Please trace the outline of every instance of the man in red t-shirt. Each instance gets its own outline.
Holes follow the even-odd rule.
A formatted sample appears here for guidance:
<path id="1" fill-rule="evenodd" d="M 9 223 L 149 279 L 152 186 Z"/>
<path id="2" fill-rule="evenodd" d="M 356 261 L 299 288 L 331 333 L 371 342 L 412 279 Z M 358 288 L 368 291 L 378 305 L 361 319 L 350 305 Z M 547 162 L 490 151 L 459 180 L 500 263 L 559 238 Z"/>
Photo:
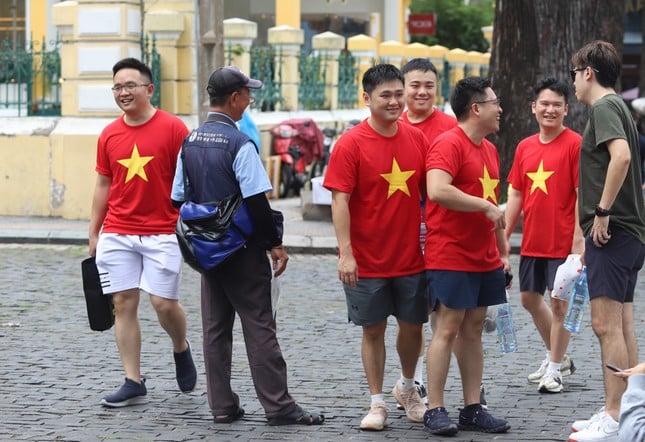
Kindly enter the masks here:
<path id="1" fill-rule="evenodd" d="M 178 213 L 172 206 L 170 196 L 179 149 L 188 132 L 184 123 L 176 117 L 153 107 L 150 101 L 154 90 L 151 71 L 144 63 L 132 58 L 125 58 L 113 66 L 114 100 L 124 114 L 106 127 L 98 139 L 96 170 L 98 174 L 93 198 L 89 231 L 89 255 L 95 256 L 104 295 L 112 295 L 115 317 L 115 336 L 125 373 L 125 383 L 118 391 L 103 398 L 100 403 L 107 407 L 121 407 L 145 402 L 147 392 L 140 368 L 141 336 L 138 314 L 140 290 L 147 292 L 161 325 L 171 338 L 179 388 L 184 392 L 192 391 L 196 383 L 196 370 L 186 336 L 186 315 L 178 299 L 179 280 L 183 262 L 174 231 Z"/>
<path id="2" fill-rule="evenodd" d="M 424 133 L 429 144 L 432 144 L 437 136 L 451 129 L 458 124 L 454 117 L 443 112 L 435 106 L 438 83 L 438 72 L 433 63 L 426 58 L 414 58 L 406 63 L 401 70 L 404 76 L 405 84 L 406 109 L 400 118 L 403 122 L 419 129 Z M 427 404 L 427 393 L 423 379 L 423 370 L 425 355 L 425 340 L 422 335 L 419 357 L 415 372 L 415 384 L 423 401 Z M 422 249 L 424 248 L 426 230 L 424 209 L 426 201 L 422 201 L 421 221 L 420 226 L 421 231 L 420 238 Z M 431 318 L 431 326 L 434 327 L 433 321 Z"/>
<path id="3" fill-rule="evenodd" d="M 455 435 L 459 429 L 492 433 L 506 432 L 510 427 L 506 420 L 493 417 L 480 403 L 480 388 L 484 363 L 481 336 L 487 306 L 506 302 L 504 272 L 510 271 L 510 267 L 504 234 L 504 213 L 498 208 L 499 177 L 499 157 L 495 146 L 483 137 L 499 130 L 499 122 L 502 109 L 489 81 L 480 77 L 469 77 L 459 81 L 454 87 L 450 102 L 458 121 L 458 126 L 439 136 L 432 145 L 426 157 L 427 182 L 426 223 L 427 228 L 426 251 L 432 249 L 432 253 L 425 253 L 425 266 L 431 301 L 431 308 L 436 311 L 436 327 L 427 355 L 429 397 L 428 410 L 424 417 L 424 424 L 429 433 L 441 435 Z M 458 361 L 461 374 L 464 406 L 459 415 L 459 426 L 451 420 L 444 405 L 444 389 L 453 349 Z"/>
<path id="4" fill-rule="evenodd" d="M 551 298 L 551 309 L 544 300 L 544 291 L 552 292 L 557 269 L 571 253 L 581 254 L 584 249 L 582 232 L 578 225 L 577 210 L 578 164 L 579 160 L 581 136 L 563 125 L 563 121 L 568 111 L 569 86 L 551 77 L 538 81 L 534 87 L 531 107 L 539 126 L 539 132 L 522 140 L 517 146 L 513 163 L 508 177 L 509 191 L 506 209 L 506 238 L 510 239 L 522 211 L 523 215 L 519 275 L 522 306 L 529 311 L 546 347 L 546 356 L 539 369 L 528 376 L 529 382 L 539 383 L 538 391 L 542 393 L 558 393 L 562 391 L 562 377 L 574 373 L 575 365 L 565 352 L 571 335 L 563 326 L 568 303 L 557 298 Z"/>
<path id="5" fill-rule="evenodd" d="M 428 321 L 428 306 L 421 248 L 419 242 L 420 199 L 425 186 L 424 161 L 428 143 L 420 131 L 398 121 L 404 106 L 403 77 L 399 69 L 389 64 L 379 64 L 367 70 L 363 78 L 363 98 L 370 111 L 370 117 L 343 135 L 335 145 L 324 179 L 324 186 L 332 191 L 332 213 L 339 249 L 338 273 L 346 294 L 349 320 L 363 328 L 362 357 L 371 396 L 371 410 L 359 426 L 365 430 L 381 430 L 387 425 L 388 409 L 384 401 L 383 386 L 385 354 L 384 340 L 388 316 L 395 315 L 399 326 L 397 346 L 403 375 L 393 389 L 394 398 L 404 406 L 407 417 L 413 422 L 421 422 L 426 409 L 414 385 L 414 373 L 421 341 L 423 324 Z"/>

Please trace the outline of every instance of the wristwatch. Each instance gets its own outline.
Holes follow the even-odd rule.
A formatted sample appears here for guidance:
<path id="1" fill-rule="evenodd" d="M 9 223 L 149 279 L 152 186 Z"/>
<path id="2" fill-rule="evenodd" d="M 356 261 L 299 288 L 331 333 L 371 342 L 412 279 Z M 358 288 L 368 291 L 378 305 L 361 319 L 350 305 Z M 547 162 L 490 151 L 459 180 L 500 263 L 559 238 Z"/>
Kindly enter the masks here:
<path id="1" fill-rule="evenodd" d="M 608 209 L 604 209 L 598 205 L 597 205 L 595 209 L 595 215 L 599 217 L 606 217 L 610 215 L 611 211 Z"/>

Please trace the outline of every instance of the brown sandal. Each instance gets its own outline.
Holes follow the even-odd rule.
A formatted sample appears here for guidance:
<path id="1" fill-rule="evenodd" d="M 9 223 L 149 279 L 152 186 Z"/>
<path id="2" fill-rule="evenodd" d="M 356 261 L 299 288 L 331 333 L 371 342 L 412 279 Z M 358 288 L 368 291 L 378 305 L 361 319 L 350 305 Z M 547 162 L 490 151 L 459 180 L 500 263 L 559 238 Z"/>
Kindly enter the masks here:
<path id="1" fill-rule="evenodd" d="M 219 416 L 214 416 L 213 421 L 214 419 L 214 423 L 231 423 L 242 418 L 244 416 L 245 412 L 243 408 L 239 407 L 238 407 L 236 411 L 232 414 Z"/>
<path id="2" fill-rule="evenodd" d="M 296 405 L 295 409 L 291 412 L 287 414 L 268 419 L 268 425 L 272 426 L 295 425 L 320 425 L 325 421 L 324 415 L 320 414 L 315 415 L 304 410 L 298 405 Z"/>

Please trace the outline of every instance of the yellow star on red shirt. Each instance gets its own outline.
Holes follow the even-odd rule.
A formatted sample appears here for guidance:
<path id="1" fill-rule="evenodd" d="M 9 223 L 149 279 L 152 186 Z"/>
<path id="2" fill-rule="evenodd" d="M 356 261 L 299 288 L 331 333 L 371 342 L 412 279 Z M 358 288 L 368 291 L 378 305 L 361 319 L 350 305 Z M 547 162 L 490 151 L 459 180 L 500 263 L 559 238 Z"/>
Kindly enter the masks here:
<path id="1" fill-rule="evenodd" d="M 541 160 L 538 169 L 534 172 L 527 172 L 526 175 L 532 180 L 532 184 L 530 192 L 531 195 L 538 188 L 548 195 L 548 189 L 547 191 L 546 181 L 555 171 L 544 171 L 543 160 Z"/>
<path id="2" fill-rule="evenodd" d="M 387 199 L 388 198 L 393 195 L 397 190 L 402 192 L 409 196 L 410 196 L 410 192 L 406 182 L 415 172 L 414 170 L 402 171 L 401 170 L 395 158 L 393 158 L 391 173 L 379 174 L 389 183 Z"/>
<path id="3" fill-rule="evenodd" d="M 482 184 L 483 198 L 485 199 L 489 198 L 495 204 L 497 204 L 497 197 L 495 191 L 500 179 L 495 179 L 491 178 L 487 169 L 486 165 L 484 165 L 483 173 L 483 177 L 478 179 Z"/>
<path id="4" fill-rule="evenodd" d="M 129 182 L 135 175 L 137 175 L 147 182 L 148 180 L 147 176 L 145 172 L 144 166 L 154 158 L 154 156 L 145 156 L 141 157 L 139 153 L 136 143 L 133 148 L 132 154 L 130 158 L 123 159 L 116 161 L 128 169 L 126 178 L 125 183 Z"/>

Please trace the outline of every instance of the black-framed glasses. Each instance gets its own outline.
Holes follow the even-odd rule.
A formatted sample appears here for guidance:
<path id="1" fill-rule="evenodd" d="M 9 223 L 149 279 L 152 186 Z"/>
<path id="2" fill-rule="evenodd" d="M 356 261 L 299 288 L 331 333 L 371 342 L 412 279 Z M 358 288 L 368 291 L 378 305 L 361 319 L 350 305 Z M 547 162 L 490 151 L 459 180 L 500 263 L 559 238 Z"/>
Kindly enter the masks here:
<path id="1" fill-rule="evenodd" d="M 483 104 L 490 103 L 499 106 L 501 102 L 501 99 L 498 97 L 494 99 L 483 100 L 481 101 L 474 101 L 473 103 L 479 104 Z"/>
<path id="2" fill-rule="evenodd" d="M 124 85 L 118 84 L 114 85 L 111 89 L 114 93 L 119 93 L 123 90 L 130 93 L 134 91 L 137 87 L 146 87 L 150 85 L 150 83 L 144 84 L 131 83 L 127 83 Z"/>
<path id="3" fill-rule="evenodd" d="M 590 66 L 586 66 L 586 67 L 578 68 L 574 68 L 569 71 L 571 80 L 573 82 L 575 82 L 576 74 L 577 72 L 581 72 L 587 69 L 587 67 L 588 67 L 592 69 L 592 70 L 597 73 L 600 72 L 596 69 Z"/>

